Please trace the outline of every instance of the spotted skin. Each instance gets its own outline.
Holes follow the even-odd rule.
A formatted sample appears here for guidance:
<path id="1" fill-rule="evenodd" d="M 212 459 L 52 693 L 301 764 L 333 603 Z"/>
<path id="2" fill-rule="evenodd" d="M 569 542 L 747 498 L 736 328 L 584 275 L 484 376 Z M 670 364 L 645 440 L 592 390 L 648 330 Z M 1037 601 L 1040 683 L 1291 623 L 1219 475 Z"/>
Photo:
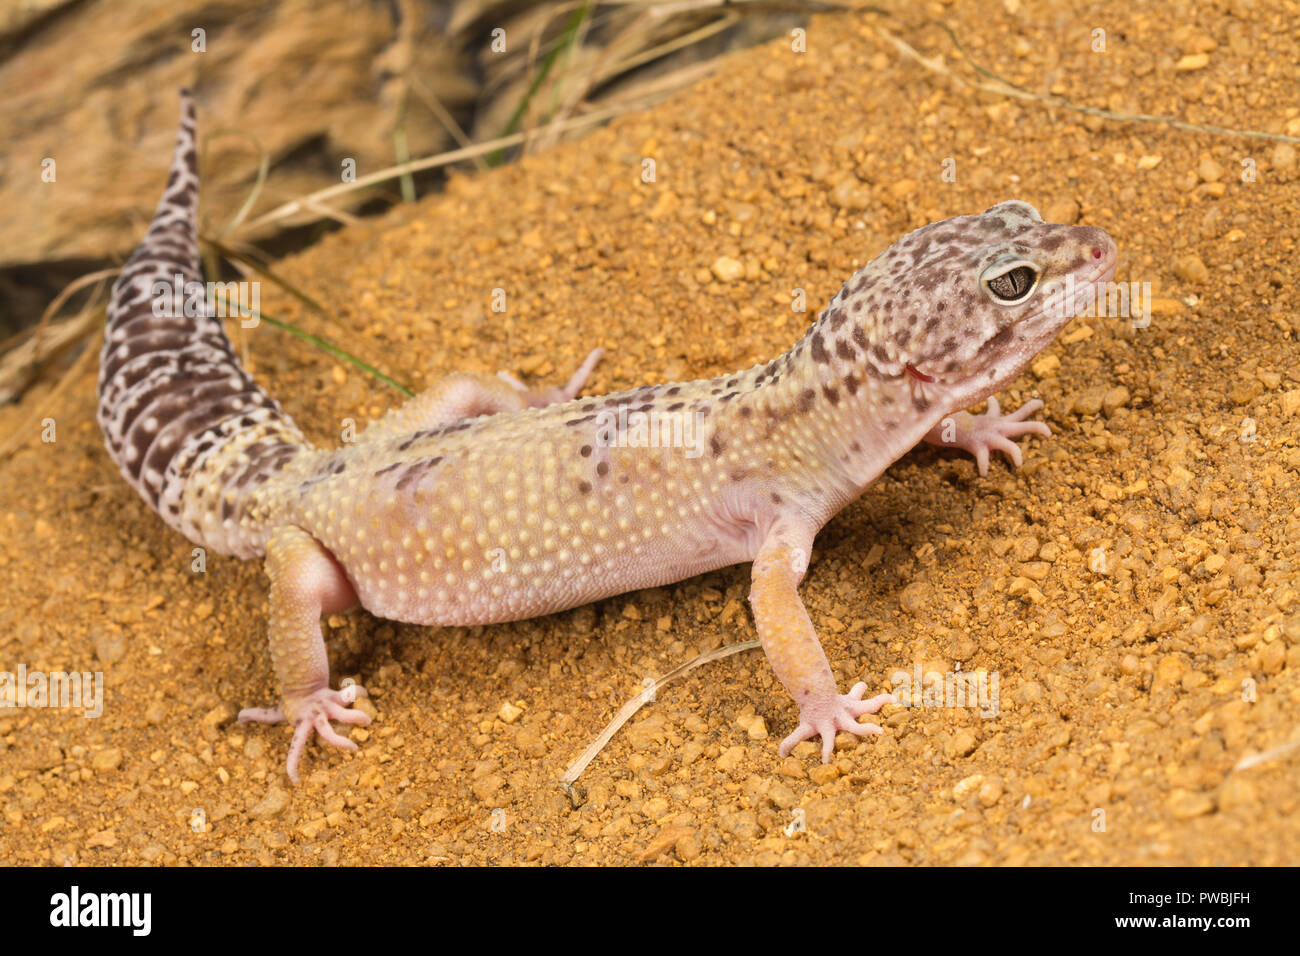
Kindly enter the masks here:
<path id="1" fill-rule="evenodd" d="M 1004 416 L 992 395 L 1012 381 L 1115 269 L 1116 246 L 1101 229 L 1046 224 L 1027 203 L 1013 201 L 920 228 L 852 275 L 799 342 L 773 361 L 716 379 L 642 387 L 598 398 L 576 398 L 600 354 L 595 350 L 565 386 L 530 390 L 507 376 L 453 375 L 372 425 L 354 442 L 337 449 L 312 449 L 274 403 L 242 373 L 216 319 L 158 320 L 141 310 L 141 283 L 179 268 L 197 277 L 193 106 L 186 97 L 173 172 L 153 225 L 114 291 L 101 376 L 101 421 L 113 459 L 147 502 L 192 540 L 244 557 L 265 553 L 271 585 L 270 652 L 283 697 L 280 708 L 244 710 L 241 721 L 291 721 L 296 729 L 286 770 L 296 782 L 300 757 L 313 732 L 335 746 L 352 746 L 329 722 L 366 722 L 351 706 L 362 689 L 331 690 L 319 617 L 357 602 L 379 616 L 426 625 L 478 625 L 533 617 L 744 562 L 752 562 L 751 606 L 764 651 L 799 708 L 800 723 L 779 747 L 783 755 L 802 739 L 821 737 L 823 760 L 830 758 L 836 733 L 875 734 L 880 727 L 858 721 L 893 698 L 867 697 L 864 683 L 841 695 L 798 592 L 816 533 L 892 463 L 921 441 L 965 448 L 985 473 L 991 449 L 1021 460 L 1012 438 L 1049 430 L 1028 418 L 1039 402 Z M 998 299 L 993 288 L 1030 291 L 1016 302 Z M 990 410 L 976 417 L 960 410 L 987 398 Z"/>

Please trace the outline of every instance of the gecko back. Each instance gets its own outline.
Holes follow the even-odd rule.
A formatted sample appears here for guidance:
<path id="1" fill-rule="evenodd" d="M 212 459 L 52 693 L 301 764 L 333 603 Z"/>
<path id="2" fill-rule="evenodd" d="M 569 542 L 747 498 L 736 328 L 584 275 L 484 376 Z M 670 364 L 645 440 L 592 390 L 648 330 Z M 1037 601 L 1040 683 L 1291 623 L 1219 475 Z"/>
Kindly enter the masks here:
<path id="1" fill-rule="evenodd" d="M 245 558 L 264 553 L 266 531 L 243 518 L 245 496 L 308 448 L 301 432 L 241 366 L 219 320 L 212 314 L 199 262 L 197 225 L 198 195 L 195 106 L 189 91 L 181 90 L 181 118 L 167 184 L 149 228 L 112 288 L 100 365 L 98 417 L 109 453 L 125 478 L 167 523 L 196 543 Z"/>

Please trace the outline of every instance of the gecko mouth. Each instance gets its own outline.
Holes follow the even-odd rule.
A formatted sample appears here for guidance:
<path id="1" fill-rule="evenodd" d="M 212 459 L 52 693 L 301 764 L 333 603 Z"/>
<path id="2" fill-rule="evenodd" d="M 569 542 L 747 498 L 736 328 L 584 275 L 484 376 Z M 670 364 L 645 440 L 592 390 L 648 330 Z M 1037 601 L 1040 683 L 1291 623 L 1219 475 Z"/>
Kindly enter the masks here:
<path id="1" fill-rule="evenodd" d="M 1098 301 L 1098 294 L 1102 286 L 1113 278 L 1117 264 L 1117 256 L 1112 246 L 1111 254 L 1107 257 L 1100 248 L 1093 250 L 1103 261 L 1090 276 L 1076 281 L 1072 275 L 1066 276 L 1065 280 L 1046 283 L 1043 288 L 1044 301 L 1043 308 L 1022 320 L 1019 324 L 1034 331 L 1043 326 L 1044 335 L 1052 336 L 1070 320 Z"/>

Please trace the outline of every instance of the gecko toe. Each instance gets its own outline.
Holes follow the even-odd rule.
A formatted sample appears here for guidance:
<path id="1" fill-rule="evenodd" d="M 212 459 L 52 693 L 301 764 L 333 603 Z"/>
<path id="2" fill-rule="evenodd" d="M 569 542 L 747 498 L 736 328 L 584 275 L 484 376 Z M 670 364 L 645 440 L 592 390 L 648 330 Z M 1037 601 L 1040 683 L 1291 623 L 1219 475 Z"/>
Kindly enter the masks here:
<path id="1" fill-rule="evenodd" d="M 884 705 L 897 703 L 897 699 L 891 694 L 886 693 L 864 700 L 859 700 L 849 705 L 849 712 L 856 718 L 866 714 L 872 714 L 878 712 Z"/>
<path id="2" fill-rule="evenodd" d="M 271 724 L 283 722 L 286 718 L 282 710 L 278 708 L 245 708 L 240 710 L 237 719 L 238 723 L 254 722 Z"/>
<path id="3" fill-rule="evenodd" d="M 319 713 L 314 718 L 312 724 L 316 732 L 323 741 L 344 750 L 354 751 L 358 750 L 356 742 L 342 736 L 335 731 L 324 713 Z"/>
<path id="4" fill-rule="evenodd" d="M 1005 420 L 1017 422 L 1023 420 L 1045 406 L 1041 399 L 1031 399 L 1014 412 L 1005 415 Z M 989 411 L 992 411 L 992 404 Z"/>

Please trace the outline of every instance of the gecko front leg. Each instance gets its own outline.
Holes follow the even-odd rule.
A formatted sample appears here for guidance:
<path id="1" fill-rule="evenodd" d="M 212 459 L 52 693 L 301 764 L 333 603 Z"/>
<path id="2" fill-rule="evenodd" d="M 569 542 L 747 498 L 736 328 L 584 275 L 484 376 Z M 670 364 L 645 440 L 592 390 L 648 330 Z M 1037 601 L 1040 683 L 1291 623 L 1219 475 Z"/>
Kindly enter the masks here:
<path id="1" fill-rule="evenodd" d="M 946 417 L 922 438 L 925 442 L 942 447 L 959 447 L 975 456 L 978 473 L 982 476 L 988 472 L 990 450 L 1000 450 L 1018 467 L 1023 463 L 1022 450 L 1010 439 L 1026 434 L 1038 434 L 1050 438 L 1051 430 L 1044 422 L 1026 421 L 1027 417 L 1043 407 L 1043 402 L 1038 399 L 1031 400 L 1012 413 L 1002 414 L 996 397 L 990 395 L 987 400 L 988 407 L 985 413 L 977 416 L 963 410 Z"/>
<path id="2" fill-rule="evenodd" d="M 358 696 L 365 696 L 364 689 L 354 684 L 337 691 L 330 688 L 328 660 L 320 626 L 320 617 L 346 609 L 356 603 L 357 595 L 338 563 L 318 541 L 300 528 L 289 526 L 278 529 L 268 542 L 265 568 L 270 580 L 269 644 L 274 668 L 282 690 L 281 708 L 251 708 L 240 711 L 238 722 L 292 723 L 294 734 L 287 762 L 287 775 L 293 783 L 299 783 L 298 764 L 313 730 L 326 742 L 346 750 L 357 750 L 356 744 L 333 730 L 331 719 L 350 724 L 370 724 L 369 714 L 349 708 Z"/>
<path id="3" fill-rule="evenodd" d="M 779 522 L 768 534 L 753 563 L 750 600 L 760 641 L 774 672 L 798 705 L 801 723 L 780 745 L 779 754 L 786 757 L 797 743 L 820 735 L 822 742 L 822 763 L 829 762 L 837 731 L 844 730 L 859 736 L 883 733 L 879 725 L 858 723 L 858 716 L 874 713 L 887 703 L 895 703 L 893 695 L 885 694 L 863 700 L 868 685 L 859 682 L 846 694 L 839 694 L 830 666 L 797 590 L 806 570 L 815 529 Z"/>

